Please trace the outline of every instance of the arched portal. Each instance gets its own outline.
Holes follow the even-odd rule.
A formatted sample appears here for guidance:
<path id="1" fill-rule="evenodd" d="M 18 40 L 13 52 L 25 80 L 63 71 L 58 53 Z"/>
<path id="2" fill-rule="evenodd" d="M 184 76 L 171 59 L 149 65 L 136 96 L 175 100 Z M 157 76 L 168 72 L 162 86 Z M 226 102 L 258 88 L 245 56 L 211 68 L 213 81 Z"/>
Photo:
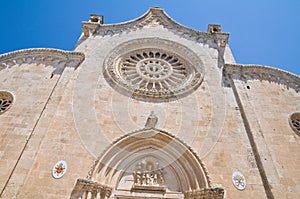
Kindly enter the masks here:
<path id="1" fill-rule="evenodd" d="M 209 177 L 204 165 L 196 154 L 190 147 L 174 136 L 167 132 L 150 127 L 126 135 L 120 138 L 111 144 L 96 161 L 89 174 L 88 179 L 77 182 L 77 187 L 81 186 L 81 190 L 85 190 L 87 194 L 90 193 L 90 198 L 93 198 L 93 191 L 96 199 L 97 193 L 103 193 L 103 198 L 115 198 L 119 199 L 136 198 L 172 198 L 176 199 L 185 198 L 195 198 L 198 194 L 202 195 L 206 191 L 210 196 L 212 192 L 219 194 L 223 199 L 224 189 L 216 190 L 211 188 Z M 78 195 L 82 196 L 83 191 Z"/>
<path id="2" fill-rule="evenodd" d="M 183 193 L 187 191 L 210 187 L 210 182 L 206 170 L 198 157 L 192 150 L 181 141 L 172 135 L 166 132 L 152 128 L 153 129 L 144 129 L 127 135 L 119 139 L 110 146 L 101 156 L 96 163 L 90 177 L 91 180 L 113 187 L 116 190 L 123 190 L 134 191 L 138 188 L 145 191 L 152 189 L 156 189 L 163 192 L 174 192 Z"/>

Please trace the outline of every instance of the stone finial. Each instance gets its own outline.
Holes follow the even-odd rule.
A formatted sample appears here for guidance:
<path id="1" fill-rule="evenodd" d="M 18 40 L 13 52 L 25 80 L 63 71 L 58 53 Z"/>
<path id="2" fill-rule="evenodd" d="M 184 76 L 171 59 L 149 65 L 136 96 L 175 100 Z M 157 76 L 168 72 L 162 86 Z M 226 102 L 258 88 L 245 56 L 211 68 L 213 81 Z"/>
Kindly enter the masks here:
<path id="1" fill-rule="evenodd" d="M 93 22 L 96 23 L 103 24 L 103 16 L 101 15 L 94 14 L 90 14 L 90 18 L 89 22 Z"/>
<path id="2" fill-rule="evenodd" d="M 146 129 L 156 128 L 155 127 L 158 121 L 158 117 L 155 115 L 154 111 L 151 111 L 151 113 L 147 119 L 145 126 Z"/>
<path id="3" fill-rule="evenodd" d="M 217 24 L 210 24 L 209 23 L 207 32 L 212 33 L 216 33 L 223 32 L 221 30 L 221 26 Z"/>

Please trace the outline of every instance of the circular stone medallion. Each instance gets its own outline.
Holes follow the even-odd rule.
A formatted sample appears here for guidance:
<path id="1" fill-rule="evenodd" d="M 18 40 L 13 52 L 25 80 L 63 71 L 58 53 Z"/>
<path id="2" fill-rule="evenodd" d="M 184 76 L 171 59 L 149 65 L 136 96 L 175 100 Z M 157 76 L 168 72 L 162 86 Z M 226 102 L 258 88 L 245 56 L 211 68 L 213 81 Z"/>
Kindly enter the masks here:
<path id="1" fill-rule="evenodd" d="M 54 178 L 58 179 L 62 177 L 64 177 L 62 176 L 66 173 L 67 169 L 67 163 L 65 161 L 61 160 L 62 161 L 58 161 L 54 166 L 52 170 L 52 174 Z"/>
<path id="2" fill-rule="evenodd" d="M 289 123 L 291 127 L 297 135 L 300 135 L 300 112 L 296 112 L 292 114 L 291 114 L 288 119 L 289 121 Z"/>
<path id="3" fill-rule="evenodd" d="M 11 106 L 13 102 L 14 98 L 13 94 L 9 93 L 11 92 L 5 91 L 0 91 L 0 115 L 7 111 Z"/>
<path id="4" fill-rule="evenodd" d="M 138 99 L 154 102 L 166 101 L 184 96 L 193 91 L 200 85 L 203 79 L 203 71 L 201 62 L 196 54 L 189 49 L 181 45 L 174 42 L 158 39 L 147 39 L 135 40 L 122 44 L 114 49 L 107 58 L 104 65 L 104 77 L 111 86 L 126 95 Z"/>
<path id="5" fill-rule="evenodd" d="M 244 190 L 246 186 L 246 182 L 245 178 L 242 173 L 238 172 L 233 172 L 232 177 L 232 181 L 234 186 L 239 190 Z"/>

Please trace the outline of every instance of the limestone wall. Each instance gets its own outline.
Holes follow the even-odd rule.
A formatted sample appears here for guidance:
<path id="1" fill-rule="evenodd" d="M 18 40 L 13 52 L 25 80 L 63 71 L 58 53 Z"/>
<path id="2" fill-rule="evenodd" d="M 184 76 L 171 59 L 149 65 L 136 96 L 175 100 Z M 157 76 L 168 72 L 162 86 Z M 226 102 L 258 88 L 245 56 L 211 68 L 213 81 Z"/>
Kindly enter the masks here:
<path id="1" fill-rule="evenodd" d="M 60 78 L 61 74 L 65 67 L 72 66 L 72 58 L 74 61 L 74 67 L 79 64 L 81 58 L 78 56 L 78 60 L 70 54 L 70 61 L 66 65 L 67 56 L 65 52 L 51 49 L 30 49 L 21 51 L 5 54 L 0 57 L 1 64 L 0 79 L 0 90 L 5 90 L 11 92 L 14 96 L 13 104 L 9 110 L 0 115 L 1 156 L 0 160 L 1 178 L 0 176 L 1 192 L 2 198 L 13 198 L 18 192 L 27 178 L 30 170 L 34 170 L 33 162 L 39 149 L 40 140 L 43 138 L 43 133 L 48 130 L 48 124 L 52 119 L 53 113 L 57 107 L 55 103 L 49 106 L 49 102 L 56 98 L 50 98 Z M 42 120 L 45 111 L 50 111 L 46 119 Z M 46 163 L 48 159 L 44 159 L 40 162 Z"/>
<path id="2" fill-rule="evenodd" d="M 289 115 L 300 110 L 299 77 L 276 69 L 257 66 L 236 65 L 227 42 L 229 33 L 222 33 L 219 25 L 209 25 L 208 32 L 199 32 L 180 25 L 164 14 L 160 8 L 153 8 L 142 17 L 130 22 L 116 25 L 104 25 L 101 17 L 94 14 L 89 22 L 83 22 L 83 33 L 74 52 L 68 52 L 50 49 L 34 49 L 0 55 L 0 89 L 12 92 L 15 97 L 13 104 L 8 111 L 0 115 L 0 178 L 1 198 L 70 198 L 71 195 L 77 198 L 87 190 L 90 197 L 104 197 L 111 194 L 111 198 L 145 197 L 145 193 L 132 193 L 131 188 L 134 182 L 132 171 L 137 163 L 150 161 L 154 166 L 155 161 L 174 163 L 179 162 L 177 167 L 168 167 L 164 176 L 167 184 L 172 186 L 159 188 L 152 186 L 152 190 L 161 191 L 151 194 L 146 193 L 147 197 L 171 197 L 179 198 L 204 196 L 213 192 L 221 198 L 224 196 L 223 187 L 227 198 L 296 198 L 300 195 L 299 180 L 300 161 L 297 155 L 299 148 L 299 136 L 291 128 L 288 122 Z M 155 139 L 163 139 L 156 142 L 162 145 L 172 141 L 167 148 L 172 155 L 162 149 L 165 161 L 152 154 L 150 159 L 146 161 L 146 155 L 128 154 L 132 149 L 129 142 L 139 140 L 133 147 L 142 148 L 141 143 L 150 144 L 146 151 L 159 150 L 155 143 Z M 62 178 L 57 179 L 52 176 L 52 167 L 60 160 L 67 162 L 67 171 Z M 232 181 L 232 174 L 237 171 L 243 174 L 247 183 L 245 190 L 237 190 Z M 126 165 L 115 171 L 104 163 L 112 164 L 122 162 L 122 156 L 126 151 L 113 152 L 122 149 L 128 149 Z M 145 130 L 145 124 L 152 111 L 157 121 L 150 124 L 152 130 Z M 134 137 L 136 135 L 157 136 L 148 142 Z M 136 190 L 145 191 L 144 183 L 139 183 Z M 183 171 L 184 177 L 180 179 L 176 169 Z M 179 180 L 193 175 L 197 176 L 182 182 Z M 132 135 L 125 143 L 121 142 L 128 134 Z M 141 67 L 130 71 L 130 64 Z M 186 170 L 180 169 L 194 160 Z M 93 186 L 98 190 L 89 190 L 89 185 Z M 114 149 L 116 143 L 123 147 Z M 200 179 L 199 171 L 205 179 Z M 178 154 L 178 159 L 174 158 L 174 154 Z M 109 155 L 102 156 L 109 150 Z M 188 173 L 195 170 L 199 173 Z M 133 157 L 141 158 L 136 161 Z M 184 190 L 194 188 L 198 190 Z"/>
<path id="3" fill-rule="evenodd" d="M 245 82 L 235 81 L 250 126 L 259 154 L 267 179 L 270 184 L 271 190 L 275 198 L 296 198 L 300 195 L 299 182 L 299 161 L 299 157 L 297 153 L 299 150 L 299 136 L 294 132 L 289 124 L 288 119 L 289 115 L 300 110 L 300 94 L 292 88 L 288 88 L 287 85 L 281 84 L 264 80 L 249 80 Z M 282 81 L 287 78 L 279 76 Z"/>

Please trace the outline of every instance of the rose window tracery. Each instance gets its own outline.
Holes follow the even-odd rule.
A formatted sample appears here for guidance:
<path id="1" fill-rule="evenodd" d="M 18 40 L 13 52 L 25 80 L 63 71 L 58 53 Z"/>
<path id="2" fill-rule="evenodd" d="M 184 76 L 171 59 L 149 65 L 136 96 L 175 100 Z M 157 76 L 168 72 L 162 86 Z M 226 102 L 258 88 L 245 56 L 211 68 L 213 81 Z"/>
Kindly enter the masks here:
<path id="1" fill-rule="evenodd" d="M 289 123 L 292 129 L 299 135 L 300 135 L 300 112 L 296 112 L 296 113 L 291 114 L 289 118 Z"/>
<path id="2" fill-rule="evenodd" d="M 0 91 L 0 114 L 2 114 L 8 110 L 11 106 L 13 102 L 13 96 L 10 92 L 4 91 Z"/>
<path id="3" fill-rule="evenodd" d="M 158 48 L 142 48 L 130 50 L 131 45 L 121 47 L 109 56 L 105 64 L 105 69 L 104 74 L 109 83 L 112 83 L 114 88 L 116 88 L 123 93 L 139 99 L 146 99 L 152 101 L 162 101 L 170 99 L 176 99 L 196 89 L 202 81 L 203 77 L 202 73 L 200 72 L 201 66 L 196 55 L 181 46 L 172 44 L 173 49 L 180 48 L 179 52 L 174 52 L 168 49 L 172 49 L 171 44 L 164 42 L 163 45 L 171 45 L 168 47 Z"/>
<path id="4" fill-rule="evenodd" d="M 138 89 L 143 89 L 148 90 L 154 92 L 162 92 L 170 89 L 174 89 L 178 85 L 182 83 L 187 80 L 188 74 L 188 67 L 177 58 L 173 55 L 168 55 L 164 53 L 154 52 L 149 50 L 149 52 L 137 53 L 135 55 L 131 55 L 121 61 L 120 65 L 121 75 L 133 85 L 137 85 Z"/>

